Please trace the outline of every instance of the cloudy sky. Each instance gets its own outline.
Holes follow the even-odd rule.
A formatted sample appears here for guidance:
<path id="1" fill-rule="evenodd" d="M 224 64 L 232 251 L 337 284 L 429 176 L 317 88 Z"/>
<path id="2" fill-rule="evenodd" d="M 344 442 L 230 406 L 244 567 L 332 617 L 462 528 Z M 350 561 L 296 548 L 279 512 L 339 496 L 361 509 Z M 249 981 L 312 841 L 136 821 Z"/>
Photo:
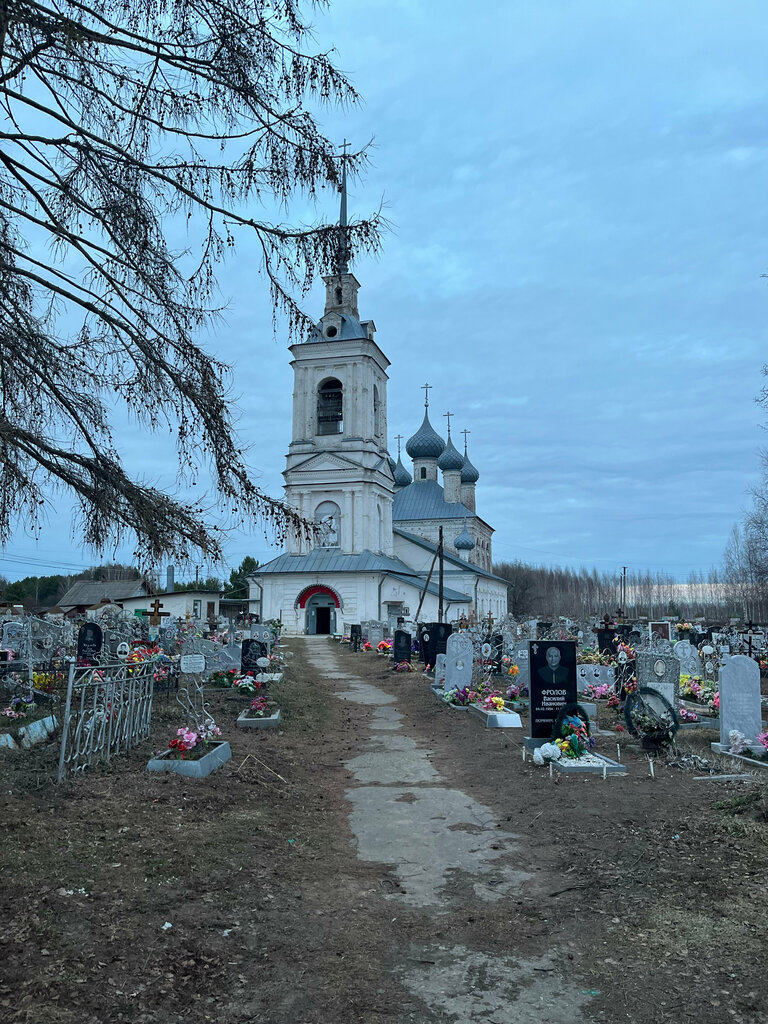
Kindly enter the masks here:
<path id="1" fill-rule="evenodd" d="M 350 214 L 364 217 L 383 201 L 391 227 L 380 258 L 357 261 L 361 317 L 375 319 L 378 342 L 390 359 L 389 436 L 413 434 L 423 415 L 421 384 L 431 383 L 432 422 L 441 432 L 450 409 L 455 431 L 468 428 L 471 460 L 479 468 L 478 512 L 495 527 L 494 559 L 590 567 L 666 570 L 680 578 L 719 564 L 730 530 L 748 503 L 748 488 L 757 481 L 765 417 L 755 402 L 768 349 L 768 73 L 768 21 L 763 0 L 491 0 L 474 7 L 452 0 L 333 0 L 331 11 L 315 15 L 317 47 L 336 46 L 336 60 L 365 98 L 360 108 L 321 117 L 327 134 L 361 145 L 373 136 L 370 169 L 351 189 Z M 258 276 L 256 255 L 244 239 L 219 276 L 228 307 L 224 325 L 206 343 L 233 366 L 240 430 L 261 487 L 279 495 L 291 417 L 291 372 L 285 338 L 274 338 L 265 284 Z M 60 516 L 36 543 L 20 534 L 0 562 L 0 571 L 10 577 L 90 564 Z M 158 464 L 147 439 L 127 425 L 122 434 L 127 463 L 157 482 L 174 479 L 169 467 Z M 231 535 L 226 561 L 236 566 L 246 553 L 266 561 L 271 554 L 260 532 Z M 322 314 L 322 295 L 315 290 L 306 307 L 311 314 Z M 317 215 L 335 214 L 336 198 L 327 192 L 328 207 Z"/>

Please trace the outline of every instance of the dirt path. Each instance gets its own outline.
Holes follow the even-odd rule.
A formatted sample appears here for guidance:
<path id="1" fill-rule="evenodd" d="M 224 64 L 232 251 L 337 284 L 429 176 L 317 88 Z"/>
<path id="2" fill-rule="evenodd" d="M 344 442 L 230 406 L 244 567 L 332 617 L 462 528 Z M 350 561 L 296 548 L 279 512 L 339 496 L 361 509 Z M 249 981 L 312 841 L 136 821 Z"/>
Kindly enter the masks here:
<path id="1" fill-rule="evenodd" d="M 756 1024 L 768 1003 L 768 974 L 765 970 L 766 801 L 759 787 L 694 782 L 691 774 L 660 764 L 652 781 L 645 760 L 625 748 L 626 779 L 555 778 L 521 760 L 518 732 L 484 730 L 476 720 L 438 705 L 421 674 L 394 674 L 386 658 L 353 654 L 329 641 L 309 639 L 290 643 L 293 656 L 277 695 L 285 716 L 284 732 L 264 733 L 233 728 L 240 705 L 225 691 L 211 693 L 213 711 L 233 746 L 233 761 L 203 782 L 145 772 L 148 753 L 164 746 L 180 718 L 174 701 L 157 701 L 152 743 L 61 788 L 54 785 L 56 747 L 21 758 L 0 754 L 0 915 L 0 1016 L 5 1020 L 50 1024 L 201 1021 L 222 1024 L 472 1024 L 685 1021 Z"/>

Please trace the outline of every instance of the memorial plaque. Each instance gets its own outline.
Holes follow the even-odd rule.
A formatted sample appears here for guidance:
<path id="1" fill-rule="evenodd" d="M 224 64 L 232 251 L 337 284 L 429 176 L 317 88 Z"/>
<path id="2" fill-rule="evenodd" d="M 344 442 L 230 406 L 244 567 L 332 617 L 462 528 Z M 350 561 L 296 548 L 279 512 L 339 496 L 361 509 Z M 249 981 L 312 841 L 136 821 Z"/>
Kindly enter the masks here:
<path id="1" fill-rule="evenodd" d="M 397 629 L 394 635 L 394 651 L 393 656 L 395 664 L 411 661 L 411 634 L 403 630 Z"/>
<path id="2" fill-rule="evenodd" d="M 546 739 L 551 736 L 557 714 L 564 705 L 577 701 L 576 641 L 529 641 L 529 679 L 531 738 Z"/>
<path id="3" fill-rule="evenodd" d="M 79 659 L 88 660 L 99 656 L 102 649 L 103 636 L 101 627 L 97 624 L 93 622 L 85 622 L 78 632 L 77 647 L 77 655 Z"/>
<path id="4" fill-rule="evenodd" d="M 200 674 L 206 671 L 206 660 L 204 655 L 198 654 L 192 654 L 190 655 L 182 655 L 180 661 L 180 669 L 183 674 Z"/>

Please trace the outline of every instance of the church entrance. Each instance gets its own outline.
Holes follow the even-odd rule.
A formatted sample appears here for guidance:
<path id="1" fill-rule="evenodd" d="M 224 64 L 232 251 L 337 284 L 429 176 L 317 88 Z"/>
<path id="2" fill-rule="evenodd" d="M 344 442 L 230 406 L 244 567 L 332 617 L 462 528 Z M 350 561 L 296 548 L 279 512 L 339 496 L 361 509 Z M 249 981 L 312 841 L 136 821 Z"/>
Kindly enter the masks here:
<path id="1" fill-rule="evenodd" d="M 332 635 L 336 629 L 336 606 L 334 597 L 327 593 L 316 593 L 307 600 L 306 604 L 305 633 L 309 635 Z"/>

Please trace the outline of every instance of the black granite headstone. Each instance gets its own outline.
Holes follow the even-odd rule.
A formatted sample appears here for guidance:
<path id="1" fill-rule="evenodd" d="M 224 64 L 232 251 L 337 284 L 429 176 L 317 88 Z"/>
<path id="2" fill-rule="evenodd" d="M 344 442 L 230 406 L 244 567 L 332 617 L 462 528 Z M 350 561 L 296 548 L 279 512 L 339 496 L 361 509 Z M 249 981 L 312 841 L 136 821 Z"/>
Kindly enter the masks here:
<path id="1" fill-rule="evenodd" d="M 411 662 L 411 642 L 412 638 L 410 633 L 399 629 L 394 632 L 394 643 L 393 658 L 395 666 L 405 661 Z"/>
<path id="2" fill-rule="evenodd" d="M 268 657 L 268 645 L 260 641 L 252 639 L 244 639 L 242 643 L 241 658 L 241 671 L 258 673 L 260 670 L 257 661 L 259 658 Z"/>
<path id="3" fill-rule="evenodd" d="M 530 734 L 532 738 L 546 739 L 550 737 L 558 713 L 563 706 L 577 701 L 576 641 L 529 641 L 529 652 Z"/>
<path id="4" fill-rule="evenodd" d="M 362 628 L 361 624 L 352 624 L 350 628 L 350 638 L 353 651 L 358 652 L 360 649 L 362 641 Z"/>
<path id="5" fill-rule="evenodd" d="M 604 629 L 600 628 L 593 631 L 597 634 L 598 651 L 602 652 L 607 650 L 611 653 L 615 653 L 615 647 L 616 631 L 613 629 Z"/>
<path id="6" fill-rule="evenodd" d="M 77 653 L 78 659 L 87 660 L 98 657 L 102 649 L 103 636 L 101 627 L 97 623 L 91 622 L 86 622 L 79 629 L 77 643 Z"/>
<path id="7" fill-rule="evenodd" d="M 453 631 L 452 625 L 448 623 L 429 623 L 424 629 L 422 637 L 422 646 L 426 648 L 425 652 L 422 657 L 426 664 L 434 667 L 437 655 L 446 653 L 447 640 Z"/>

